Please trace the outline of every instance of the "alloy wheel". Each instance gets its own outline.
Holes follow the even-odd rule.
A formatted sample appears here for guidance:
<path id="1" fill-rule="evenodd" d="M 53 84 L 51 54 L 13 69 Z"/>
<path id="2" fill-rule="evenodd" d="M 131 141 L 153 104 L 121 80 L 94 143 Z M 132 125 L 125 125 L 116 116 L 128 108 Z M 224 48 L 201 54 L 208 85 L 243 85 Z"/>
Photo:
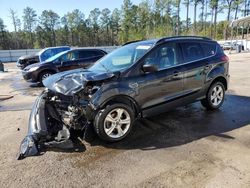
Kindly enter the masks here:
<path id="1" fill-rule="evenodd" d="M 114 109 L 108 113 L 109 114 L 105 117 L 104 124 L 104 130 L 107 135 L 112 138 L 119 138 L 126 134 L 129 129 L 131 125 L 131 118 L 127 110 L 126 110 L 122 108 L 116 108 Z"/>
<path id="2" fill-rule="evenodd" d="M 219 106 L 222 101 L 223 101 L 224 95 L 223 89 L 222 86 L 218 85 L 216 85 L 213 89 L 211 93 L 211 95 L 210 99 L 211 103 L 215 106 Z"/>
<path id="3" fill-rule="evenodd" d="M 47 78 L 53 74 L 47 73 L 46 73 L 42 75 L 42 81 L 46 79 Z"/>

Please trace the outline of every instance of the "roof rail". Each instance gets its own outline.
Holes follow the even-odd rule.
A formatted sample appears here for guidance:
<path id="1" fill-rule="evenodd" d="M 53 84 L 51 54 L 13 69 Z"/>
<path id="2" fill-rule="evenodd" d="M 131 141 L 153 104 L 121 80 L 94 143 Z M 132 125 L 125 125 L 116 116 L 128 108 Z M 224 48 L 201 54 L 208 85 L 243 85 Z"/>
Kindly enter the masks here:
<path id="1" fill-rule="evenodd" d="M 138 42 L 143 40 L 134 40 L 136 41 L 131 41 L 127 42 L 122 45 L 123 46 L 133 43 Z"/>
<path id="2" fill-rule="evenodd" d="M 164 37 L 158 40 L 157 43 L 160 43 L 168 39 L 172 39 L 185 38 L 201 39 L 208 40 L 213 40 L 207 37 L 199 36 L 173 36 L 171 37 Z"/>

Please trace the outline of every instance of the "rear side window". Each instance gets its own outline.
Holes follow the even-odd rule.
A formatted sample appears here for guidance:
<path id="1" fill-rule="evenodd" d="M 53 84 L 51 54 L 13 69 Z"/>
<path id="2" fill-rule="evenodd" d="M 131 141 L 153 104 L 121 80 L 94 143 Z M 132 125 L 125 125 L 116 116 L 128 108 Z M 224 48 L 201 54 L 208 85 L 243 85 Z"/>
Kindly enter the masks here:
<path id="1" fill-rule="evenodd" d="M 104 54 L 104 52 L 100 51 L 94 51 L 95 56 L 103 56 Z"/>
<path id="2" fill-rule="evenodd" d="M 200 44 L 201 43 L 193 42 L 183 42 L 181 43 L 180 44 L 180 45 L 182 49 L 183 54 L 185 63 L 188 62 L 194 61 L 204 58 L 204 56 L 205 56 L 202 48 Z"/>
<path id="3" fill-rule="evenodd" d="M 87 50 L 83 50 L 85 51 L 79 51 L 79 58 L 81 59 L 86 58 L 90 58 L 98 56 L 97 55 L 96 56 L 95 51 Z"/>
<path id="4" fill-rule="evenodd" d="M 215 55 L 216 51 L 216 44 L 214 43 L 201 43 L 201 46 L 203 50 L 204 54 L 205 57 L 209 57 L 210 56 Z"/>

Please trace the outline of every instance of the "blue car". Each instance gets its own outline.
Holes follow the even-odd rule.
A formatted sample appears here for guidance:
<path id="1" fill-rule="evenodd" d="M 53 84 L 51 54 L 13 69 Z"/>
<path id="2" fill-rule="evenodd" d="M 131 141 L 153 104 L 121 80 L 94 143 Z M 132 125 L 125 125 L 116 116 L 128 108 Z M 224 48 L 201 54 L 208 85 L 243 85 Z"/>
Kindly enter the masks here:
<path id="1" fill-rule="evenodd" d="M 70 47 L 68 46 L 60 46 L 56 47 L 52 47 L 46 48 L 42 50 L 35 54 L 31 55 L 22 56 L 18 59 L 17 63 L 17 67 L 23 69 L 27 66 L 36 63 L 43 62 L 49 58 L 61 52 L 65 51 L 70 50 Z"/>

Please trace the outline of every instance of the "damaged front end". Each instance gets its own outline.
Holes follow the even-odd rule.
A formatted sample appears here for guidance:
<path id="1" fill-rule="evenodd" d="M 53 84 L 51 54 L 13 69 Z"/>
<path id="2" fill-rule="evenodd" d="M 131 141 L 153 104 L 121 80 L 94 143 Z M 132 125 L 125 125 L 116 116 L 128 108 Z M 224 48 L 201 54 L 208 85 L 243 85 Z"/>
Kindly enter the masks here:
<path id="1" fill-rule="evenodd" d="M 89 81 L 83 73 L 76 72 L 70 73 L 64 74 L 53 75 L 49 78 L 45 80 L 44 84 L 47 88 L 37 99 L 34 104 L 30 115 L 29 122 L 28 133 L 21 143 L 19 153 L 17 158 L 22 159 L 28 156 L 38 155 L 42 147 L 51 142 L 61 143 L 70 139 L 72 131 L 78 131 L 83 132 L 89 123 L 88 119 L 86 116 L 86 108 L 89 104 L 90 97 L 98 90 L 102 82 L 100 80 L 97 82 Z"/>
<path id="2" fill-rule="evenodd" d="M 28 134 L 21 143 L 20 150 L 18 155 L 18 159 L 21 159 L 30 156 L 38 155 L 42 146 L 46 143 L 54 141 L 58 142 L 62 142 L 69 139 L 71 130 L 81 130 L 85 128 L 87 121 L 84 117 L 83 106 L 79 107 L 74 106 L 70 103 L 72 103 L 71 98 L 54 95 L 53 92 L 48 91 L 44 91 L 37 99 L 32 109 L 29 120 Z"/>

